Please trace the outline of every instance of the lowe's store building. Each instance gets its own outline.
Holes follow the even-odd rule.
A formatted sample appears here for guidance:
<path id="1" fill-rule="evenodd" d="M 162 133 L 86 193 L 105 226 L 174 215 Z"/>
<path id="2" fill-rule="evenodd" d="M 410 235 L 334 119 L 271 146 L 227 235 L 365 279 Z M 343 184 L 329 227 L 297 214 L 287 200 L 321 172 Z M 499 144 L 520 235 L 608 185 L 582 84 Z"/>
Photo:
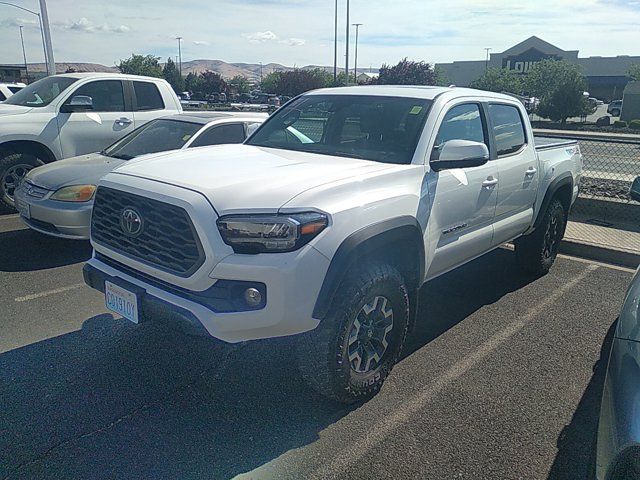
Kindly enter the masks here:
<path id="1" fill-rule="evenodd" d="M 535 36 L 533 36 L 501 53 L 491 53 L 488 63 L 484 60 L 476 61 L 459 61 L 435 65 L 441 70 L 448 82 L 457 86 L 469 86 L 472 81 L 480 77 L 484 72 L 486 67 L 492 67 L 505 68 L 516 72 L 525 75 L 533 64 L 544 59 L 552 59 L 563 60 L 581 66 L 588 83 L 589 95 L 606 101 L 622 98 L 622 94 L 626 85 L 630 80 L 627 74 L 630 66 L 635 63 L 640 63 L 640 56 L 628 56 L 604 57 L 598 56 L 579 58 L 577 50 L 563 50 Z"/>

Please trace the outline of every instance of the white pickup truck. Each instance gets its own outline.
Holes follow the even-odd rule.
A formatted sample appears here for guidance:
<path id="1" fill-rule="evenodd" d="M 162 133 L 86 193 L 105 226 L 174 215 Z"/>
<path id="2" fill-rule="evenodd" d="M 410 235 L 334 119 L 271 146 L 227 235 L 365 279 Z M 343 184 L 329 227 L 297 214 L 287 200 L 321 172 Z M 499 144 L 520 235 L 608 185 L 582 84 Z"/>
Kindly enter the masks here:
<path id="1" fill-rule="evenodd" d="M 415 316 L 418 291 L 425 282 L 513 240 L 516 260 L 531 274 L 546 274 L 556 257 L 570 207 L 577 196 L 582 167 L 581 151 L 575 142 L 535 144 L 524 106 L 510 96 L 461 88 L 380 86 L 327 89 L 306 93 L 283 106 L 242 145 L 213 147 L 153 156 L 133 161 L 102 178 L 96 194 L 91 230 L 94 255 L 84 267 L 85 283 L 105 293 L 107 307 L 136 323 L 166 316 L 195 325 L 214 337 L 231 342 L 298 334 L 298 364 L 307 383 L 326 396 L 349 403 L 375 395 L 397 360 Z"/>
<path id="2" fill-rule="evenodd" d="M 0 104 L 0 208 L 12 208 L 15 188 L 28 171 L 37 166 L 64 158 L 100 151 L 134 129 L 150 120 L 163 116 L 183 112 L 179 100 L 168 83 L 163 79 L 113 73 L 75 73 L 46 77 L 25 87 Z"/>

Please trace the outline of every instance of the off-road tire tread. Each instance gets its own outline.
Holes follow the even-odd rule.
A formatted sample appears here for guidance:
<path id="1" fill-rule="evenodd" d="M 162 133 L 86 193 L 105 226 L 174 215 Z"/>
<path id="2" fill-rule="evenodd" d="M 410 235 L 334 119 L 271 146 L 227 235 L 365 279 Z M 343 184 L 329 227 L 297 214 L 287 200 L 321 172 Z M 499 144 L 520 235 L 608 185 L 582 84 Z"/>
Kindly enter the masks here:
<path id="1" fill-rule="evenodd" d="M 381 263 L 374 263 L 349 273 L 340 286 L 334 302 L 327 315 L 316 329 L 301 336 L 298 343 L 298 365 L 303 378 L 307 384 L 320 394 L 343 403 L 352 403 L 368 399 L 377 393 L 400 355 L 406 339 L 409 323 L 409 305 L 407 288 L 401 275 L 396 269 L 389 265 Z M 405 318 L 401 323 L 402 327 L 397 349 L 385 364 L 379 379 L 372 385 L 357 390 L 337 388 L 345 382 L 343 371 L 332 367 L 336 353 L 336 329 L 340 331 L 339 345 L 345 341 L 345 336 L 349 334 L 343 327 L 346 320 L 354 317 L 370 289 L 382 281 L 391 281 L 405 298 L 406 305 Z M 394 308 L 394 318 L 399 313 Z"/>

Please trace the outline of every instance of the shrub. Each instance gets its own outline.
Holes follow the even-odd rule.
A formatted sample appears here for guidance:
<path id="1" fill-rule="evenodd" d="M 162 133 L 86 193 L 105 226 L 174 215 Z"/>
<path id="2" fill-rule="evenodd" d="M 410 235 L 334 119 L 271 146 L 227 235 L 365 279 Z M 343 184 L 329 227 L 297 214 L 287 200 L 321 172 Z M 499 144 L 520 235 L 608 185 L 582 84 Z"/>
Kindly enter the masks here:
<path id="1" fill-rule="evenodd" d="M 613 123 L 613 127 L 616 128 L 626 128 L 627 126 L 627 122 L 618 120 Z"/>
<path id="2" fill-rule="evenodd" d="M 630 120 L 628 127 L 634 130 L 640 130 L 640 119 L 635 119 L 631 121 Z"/>

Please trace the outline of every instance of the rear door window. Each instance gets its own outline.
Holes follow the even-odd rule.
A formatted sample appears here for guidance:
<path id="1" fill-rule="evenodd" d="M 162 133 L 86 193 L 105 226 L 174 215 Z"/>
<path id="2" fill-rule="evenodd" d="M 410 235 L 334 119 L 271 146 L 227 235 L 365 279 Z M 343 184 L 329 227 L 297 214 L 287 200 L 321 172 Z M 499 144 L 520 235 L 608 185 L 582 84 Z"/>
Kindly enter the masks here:
<path id="1" fill-rule="evenodd" d="M 514 106 L 501 104 L 489 104 L 489 115 L 491 120 L 498 156 L 502 156 L 512 154 L 518 152 L 526 143 L 526 137 L 523 122 L 518 108 Z"/>
<path id="2" fill-rule="evenodd" d="M 134 81 L 133 84 L 136 101 L 136 111 L 140 111 L 161 110 L 165 108 L 165 106 L 160 93 L 157 87 L 154 83 L 148 82 Z"/>
<path id="3" fill-rule="evenodd" d="M 245 139 L 245 135 L 244 124 L 240 123 L 235 123 L 233 124 L 229 124 L 213 126 L 209 128 L 198 136 L 190 146 L 195 147 L 208 145 L 229 144 L 235 144 L 242 143 Z"/>

